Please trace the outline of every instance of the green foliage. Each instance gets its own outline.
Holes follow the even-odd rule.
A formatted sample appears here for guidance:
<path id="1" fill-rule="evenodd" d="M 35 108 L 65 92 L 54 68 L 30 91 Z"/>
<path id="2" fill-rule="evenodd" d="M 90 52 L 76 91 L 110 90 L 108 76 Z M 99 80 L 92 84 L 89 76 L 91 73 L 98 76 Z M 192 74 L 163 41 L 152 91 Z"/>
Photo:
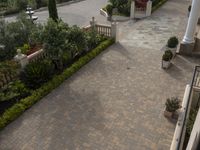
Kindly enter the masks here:
<path id="1" fill-rule="evenodd" d="M 45 50 L 51 55 L 57 58 L 59 57 L 60 51 L 62 51 L 68 47 L 67 35 L 68 35 L 67 31 L 69 27 L 67 27 L 69 26 L 60 20 L 57 23 L 55 22 L 51 19 L 49 19 L 46 26 L 44 28 L 43 37 L 43 41 L 45 46 Z"/>
<path id="2" fill-rule="evenodd" d="M 61 58 L 63 67 L 69 65 L 72 61 L 72 57 L 70 53 L 66 51 L 62 54 Z"/>
<path id="3" fill-rule="evenodd" d="M 33 47 L 37 45 L 42 45 L 43 37 L 43 33 L 44 29 L 43 25 L 37 23 L 34 27 L 34 29 L 33 27 L 29 36 L 29 43 L 30 47 Z"/>
<path id="4" fill-rule="evenodd" d="M 126 16 L 130 16 L 131 1 L 132 0 L 109 0 L 110 4 L 109 3 L 106 7 L 106 9 L 109 15 L 112 15 L 112 10 L 113 8 L 117 8 L 120 14 L 122 14 Z"/>
<path id="5" fill-rule="evenodd" d="M 172 54 L 171 50 L 166 50 L 162 57 L 162 60 L 166 61 L 170 61 L 173 57 L 173 52 Z"/>
<path id="6" fill-rule="evenodd" d="M 3 76 L 4 74 L 8 74 L 12 76 L 15 76 L 17 73 L 19 69 L 19 65 L 14 61 L 3 61 L 5 62 L 0 62 L 0 79 L 4 77 Z"/>
<path id="7" fill-rule="evenodd" d="M 20 75 L 20 79 L 21 79 L 23 83 L 25 83 L 26 86 L 32 89 L 35 89 L 39 87 L 44 83 L 48 81 L 52 76 L 54 69 L 54 65 L 53 67 L 52 61 L 46 59 L 38 62 L 35 62 L 28 64 L 25 68 L 21 73 Z"/>
<path id="8" fill-rule="evenodd" d="M 24 46 L 17 48 L 21 50 L 21 53 L 26 54 L 30 48 L 30 46 L 31 45 L 27 44 L 22 45 Z"/>
<path id="9" fill-rule="evenodd" d="M 16 7 L 20 10 L 25 10 L 28 4 L 28 1 L 26 0 L 16 0 L 15 3 L 16 3 Z"/>
<path id="10" fill-rule="evenodd" d="M 105 9 L 106 9 L 107 12 L 109 16 L 112 16 L 113 5 L 109 4 L 108 4 Z"/>
<path id="11" fill-rule="evenodd" d="M 178 38 L 174 36 L 172 37 L 170 37 L 167 43 L 167 45 L 169 48 L 173 48 L 177 47 L 178 43 Z"/>
<path id="12" fill-rule="evenodd" d="M 102 35 L 100 35 L 93 31 L 89 31 L 91 32 L 87 32 L 86 35 L 87 45 L 89 50 L 95 48 L 97 45 L 105 40 L 107 40 L 105 39 L 107 38 Z"/>
<path id="13" fill-rule="evenodd" d="M 180 108 L 180 101 L 177 97 L 173 97 L 170 99 L 168 98 L 165 104 L 166 108 L 166 110 L 170 112 L 174 112 Z"/>
<path id="14" fill-rule="evenodd" d="M 17 21 L 15 22 L 7 23 L 3 20 L 0 21 L 0 38 L 1 44 L 5 45 L 5 49 L 0 51 L 0 61 L 2 61 L 8 59 L 12 59 L 16 53 L 16 47 L 20 47 L 24 45 L 24 43 L 28 43 L 29 41 L 29 37 L 32 32 L 36 27 L 31 21 L 26 19 L 26 14 L 22 13 L 17 17 Z"/>
<path id="15" fill-rule="evenodd" d="M 74 57 L 78 55 L 80 55 L 86 50 L 86 46 L 87 44 L 85 32 L 80 29 L 80 28 L 76 26 L 71 26 L 73 27 L 69 28 L 67 37 L 69 45 L 70 45 L 70 50 L 73 58 Z"/>
<path id="16" fill-rule="evenodd" d="M 19 100 L 28 96 L 29 94 L 30 96 L 30 89 L 29 91 L 21 81 L 17 80 L 17 81 L 9 83 L 9 84 L 0 89 L 0 102 L 3 101 L 15 100 Z"/>
<path id="17" fill-rule="evenodd" d="M 56 1 L 54 0 L 48 0 L 48 4 L 49 16 L 51 18 L 55 21 L 57 22 L 58 18 L 57 9 L 56 5 Z"/>
<path id="18" fill-rule="evenodd" d="M 198 112 L 198 109 L 191 109 L 189 116 L 189 119 L 187 120 L 186 129 L 187 136 L 189 137 L 192 131 L 195 120 Z"/>
<path id="19" fill-rule="evenodd" d="M 114 39 L 110 39 L 103 42 L 97 47 L 84 56 L 79 59 L 78 61 L 71 65 L 72 66 L 63 71 L 63 73 L 54 77 L 51 81 L 48 82 L 38 89 L 33 92 L 32 91 L 32 95 L 24 99 L 23 99 L 13 106 L 4 112 L 4 113 L 0 118 L 0 129 L 2 129 L 8 124 L 22 114 L 25 110 L 29 108 L 35 103 L 45 96 L 54 89 L 59 86 L 62 82 L 68 78 L 74 73 L 77 71 L 83 66 L 95 57 L 105 49 L 114 43 Z"/>

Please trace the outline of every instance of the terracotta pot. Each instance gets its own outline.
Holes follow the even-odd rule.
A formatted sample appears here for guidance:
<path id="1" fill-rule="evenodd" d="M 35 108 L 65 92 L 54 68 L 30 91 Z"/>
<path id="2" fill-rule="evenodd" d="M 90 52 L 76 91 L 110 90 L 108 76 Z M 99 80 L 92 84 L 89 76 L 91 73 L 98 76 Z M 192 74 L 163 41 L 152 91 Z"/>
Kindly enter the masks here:
<path id="1" fill-rule="evenodd" d="M 164 112 L 164 116 L 168 118 L 172 118 L 173 112 L 170 112 L 165 109 Z"/>
<path id="2" fill-rule="evenodd" d="M 179 116 L 181 109 L 176 110 L 173 114 L 172 117 L 173 118 L 177 120 Z"/>

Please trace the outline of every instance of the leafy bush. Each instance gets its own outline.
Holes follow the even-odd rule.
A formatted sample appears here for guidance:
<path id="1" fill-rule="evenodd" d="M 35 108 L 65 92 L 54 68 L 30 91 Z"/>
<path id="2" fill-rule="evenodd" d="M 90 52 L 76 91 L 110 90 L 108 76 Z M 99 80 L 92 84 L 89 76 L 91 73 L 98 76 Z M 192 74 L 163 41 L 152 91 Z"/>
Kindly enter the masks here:
<path id="1" fill-rule="evenodd" d="M 171 99 L 168 98 L 165 104 L 166 108 L 166 110 L 170 112 L 174 112 L 180 108 L 180 100 L 177 98 L 172 97 Z"/>
<path id="2" fill-rule="evenodd" d="M 55 76 L 52 80 L 45 84 L 41 87 L 33 92 L 32 95 L 24 99 L 23 99 L 18 103 L 13 106 L 7 110 L 5 112 L 0 118 L 0 129 L 4 128 L 5 126 L 22 114 L 25 110 L 29 108 L 35 103 L 50 92 L 55 88 L 59 86 L 62 82 L 68 78 L 74 73 L 77 71 L 83 66 L 95 57 L 105 49 L 109 46 L 114 43 L 114 39 L 110 39 L 108 40 L 103 42 L 97 47 L 93 50 L 89 52 L 89 53 L 82 57 L 70 67 L 63 71 L 64 72 L 60 75 Z"/>
<path id="3" fill-rule="evenodd" d="M 68 42 L 70 46 L 70 48 L 71 54 L 73 58 L 78 55 L 81 55 L 86 49 L 87 42 L 86 40 L 86 36 L 84 31 L 78 27 L 77 26 L 73 26 L 68 29 L 68 34 L 67 36 Z"/>
<path id="4" fill-rule="evenodd" d="M 91 32 L 87 32 L 86 35 L 87 45 L 89 50 L 95 48 L 97 45 L 107 39 L 106 38 L 106 37 L 102 35 L 100 35 L 93 31 L 89 31 Z"/>
<path id="5" fill-rule="evenodd" d="M 131 2 L 131 0 L 109 0 L 110 4 L 109 3 L 106 7 L 106 9 L 109 15 L 112 15 L 112 10 L 113 8 L 117 8 L 119 12 L 120 13 L 125 15 L 126 16 L 130 16 Z"/>
<path id="6" fill-rule="evenodd" d="M 33 27 L 29 36 L 29 42 L 28 42 L 30 46 L 31 47 L 35 47 L 37 45 L 42 45 L 43 37 L 44 26 L 40 24 L 37 23 L 34 28 Z"/>
<path id="7" fill-rule="evenodd" d="M 166 61 L 170 61 L 172 59 L 173 55 L 173 53 L 169 50 L 165 51 L 165 52 L 162 57 L 162 60 Z"/>
<path id="8" fill-rule="evenodd" d="M 191 109 L 189 116 L 189 119 L 187 120 L 186 129 L 187 136 L 189 137 L 192 131 L 195 120 L 198 112 L 198 109 Z"/>
<path id="9" fill-rule="evenodd" d="M 66 24 L 60 20 L 57 23 L 55 22 L 51 19 L 50 18 L 44 28 L 44 32 L 42 34 L 42 38 L 45 46 L 45 50 L 51 55 L 57 58 L 59 57 L 60 51 L 62 51 L 68 48 L 68 42 L 67 38 L 68 32 L 67 32 L 69 28 L 67 24 Z"/>
<path id="10" fill-rule="evenodd" d="M 2 78 L 3 79 L 5 77 L 3 77 L 5 74 L 11 76 L 16 76 L 18 73 L 19 69 L 19 65 L 14 61 L 3 61 L 5 62 L 0 62 L 0 82 Z"/>
<path id="11" fill-rule="evenodd" d="M 28 44 L 24 44 L 23 47 L 21 47 L 17 48 L 21 50 L 21 53 L 26 54 L 30 48 L 30 45 Z"/>
<path id="12" fill-rule="evenodd" d="M 64 52 L 62 55 L 61 59 L 62 61 L 63 66 L 65 66 L 69 65 L 72 61 L 72 57 L 70 53 L 68 52 Z"/>
<path id="13" fill-rule="evenodd" d="M 170 48 L 175 48 L 178 44 L 178 38 L 174 36 L 172 37 L 170 37 L 167 43 L 167 46 Z"/>
<path id="14" fill-rule="evenodd" d="M 109 4 L 106 6 L 106 10 L 109 16 L 112 16 L 113 6 L 114 5 Z"/>
<path id="15" fill-rule="evenodd" d="M 21 81 L 17 80 L 17 81 L 9 83 L 9 84 L 0 89 L 0 102 L 3 101 L 15 100 L 19 100 L 28 96 L 29 94 L 30 96 L 30 89 L 29 91 Z"/>
<path id="16" fill-rule="evenodd" d="M 20 47 L 24 45 L 24 43 L 28 43 L 29 41 L 29 37 L 32 31 L 36 27 L 31 21 L 26 19 L 26 15 L 24 14 L 20 14 L 16 22 L 12 22 L 10 23 L 6 22 L 3 20 L 0 21 L 0 38 L 1 44 L 5 45 L 5 49 L 0 51 L 0 61 L 2 61 L 8 59 L 12 59 L 16 53 L 16 47 Z"/>
<path id="17" fill-rule="evenodd" d="M 23 71 L 22 71 L 20 75 L 20 79 L 21 79 L 23 83 L 25 83 L 26 86 L 32 89 L 35 89 L 39 87 L 44 83 L 48 81 L 52 76 L 54 68 L 54 67 L 51 61 L 47 59 L 38 62 L 34 62 L 27 65 Z"/>
<path id="18" fill-rule="evenodd" d="M 28 4 L 28 1 L 26 0 L 17 0 L 15 1 L 16 7 L 20 10 L 25 10 Z"/>

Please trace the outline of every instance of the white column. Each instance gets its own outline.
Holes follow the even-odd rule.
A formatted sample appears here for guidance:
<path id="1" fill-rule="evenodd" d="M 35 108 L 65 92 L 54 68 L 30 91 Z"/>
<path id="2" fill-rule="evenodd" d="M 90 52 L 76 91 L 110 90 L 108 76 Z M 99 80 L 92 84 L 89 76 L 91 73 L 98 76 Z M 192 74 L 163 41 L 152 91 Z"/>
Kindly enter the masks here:
<path id="1" fill-rule="evenodd" d="M 146 15 L 147 17 L 151 15 L 152 7 L 152 1 L 150 0 L 147 2 L 146 11 Z"/>
<path id="2" fill-rule="evenodd" d="M 131 6 L 130 10 L 131 8 L 130 13 L 130 19 L 134 19 L 135 17 L 135 1 L 132 0 L 131 2 Z"/>
<path id="3" fill-rule="evenodd" d="M 193 0 L 192 4 L 192 8 L 190 14 L 187 26 L 184 38 L 183 39 L 183 43 L 188 44 L 194 43 L 194 36 L 198 20 L 200 11 L 200 0 Z"/>

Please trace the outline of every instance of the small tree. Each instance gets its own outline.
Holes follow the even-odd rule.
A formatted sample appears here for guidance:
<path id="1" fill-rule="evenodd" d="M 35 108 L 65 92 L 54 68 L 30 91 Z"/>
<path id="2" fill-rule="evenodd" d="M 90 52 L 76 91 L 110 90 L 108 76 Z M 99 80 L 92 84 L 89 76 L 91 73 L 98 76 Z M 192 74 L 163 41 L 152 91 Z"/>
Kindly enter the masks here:
<path id="1" fill-rule="evenodd" d="M 56 1 L 54 0 L 49 0 L 48 2 L 49 16 L 51 18 L 55 21 L 57 22 L 58 18 L 57 10 L 56 5 Z"/>

